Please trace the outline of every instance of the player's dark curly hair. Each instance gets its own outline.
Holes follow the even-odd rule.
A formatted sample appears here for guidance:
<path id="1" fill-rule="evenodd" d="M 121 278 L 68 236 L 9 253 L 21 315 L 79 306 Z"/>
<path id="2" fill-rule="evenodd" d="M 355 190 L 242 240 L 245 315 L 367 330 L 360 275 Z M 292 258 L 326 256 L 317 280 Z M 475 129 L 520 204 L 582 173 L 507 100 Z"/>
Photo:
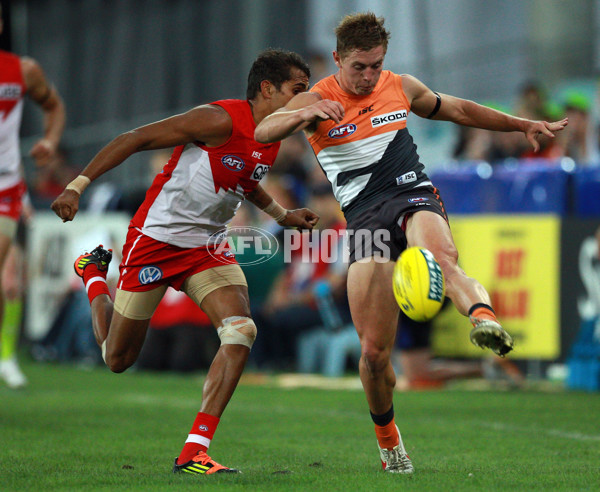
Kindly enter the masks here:
<path id="1" fill-rule="evenodd" d="M 337 41 L 336 52 L 343 58 L 353 50 L 368 51 L 381 45 L 386 52 L 390 36 L 390 32 L 385 29 L 384 24 L 385 20 L 382 16 L 378 18 L 373 12 L 368 12 L 364 13 L 357 13 L 346 15 L 341 21 L 335 30 Z"/>
<path id="2" fill-rule="evenodd" d="M 262 81 L 267 80 L 274 84 L 278 91 L 281 89 L 282 84 L 291 79 L 291 68 L 297 68 L 310 77 L 310 69 L 308 65 L 301 56 L 296 53 L 280 49 L 269 48 L 258 55 L 251 68 L 248 77 L 248 82 L 246 96 L 247 100 L 253 99 L 260 91 L 260 85 Z"/>

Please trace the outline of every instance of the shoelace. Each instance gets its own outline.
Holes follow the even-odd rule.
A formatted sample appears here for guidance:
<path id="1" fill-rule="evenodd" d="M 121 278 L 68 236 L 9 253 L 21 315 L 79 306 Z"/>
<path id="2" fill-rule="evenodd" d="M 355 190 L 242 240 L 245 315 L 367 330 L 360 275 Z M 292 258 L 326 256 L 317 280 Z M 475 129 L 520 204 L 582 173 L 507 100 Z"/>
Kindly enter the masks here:
<path id="1" fill-rule="evenodd" d="M 396 448 L 398 449 L 387 450 L 388 453 L 387 458 L 387 469 L 394 470 L 400 470 L 405 469 L 412 464 L 410 460 L 406 454 L 400 452 L 400 449 Z"/>

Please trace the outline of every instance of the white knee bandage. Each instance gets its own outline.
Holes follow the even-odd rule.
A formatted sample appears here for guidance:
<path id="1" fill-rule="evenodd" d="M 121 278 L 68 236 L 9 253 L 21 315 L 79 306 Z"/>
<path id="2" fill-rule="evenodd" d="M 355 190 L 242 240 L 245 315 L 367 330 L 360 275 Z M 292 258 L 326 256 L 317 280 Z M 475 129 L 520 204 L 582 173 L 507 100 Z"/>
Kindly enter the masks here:
<path id="1" fill-rule="evenodd" d="M 217 331 L 222 345 L 229 344 L 238 344 L 243 345 L 251 349 L 256 337 L 257 333 L 256 325 L 251 318 L 238 316 L 233 316 L 222 320 L 223 324 Z"/>
<path id="2" fill-rule="evenodd" d="M 105 363 L 106 363 L 106 341 L 105 339 L 101 346 L 102 357 Z"/>

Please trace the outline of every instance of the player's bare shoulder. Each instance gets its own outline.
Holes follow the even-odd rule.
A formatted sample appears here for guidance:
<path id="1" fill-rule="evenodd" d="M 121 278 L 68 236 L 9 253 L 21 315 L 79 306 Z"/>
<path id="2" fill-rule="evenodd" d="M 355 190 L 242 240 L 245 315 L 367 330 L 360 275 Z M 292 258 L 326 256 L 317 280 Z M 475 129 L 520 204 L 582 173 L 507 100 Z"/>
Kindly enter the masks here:
<path id="1" fill-rule="evenodd" d="M 46 85 L 45 75 L 43 69 L 35 59 L 26 56 L 20 57 L 21 70 L 26 87 L 28 92 L 34 91 L 39 88 L 40 85 Z"/>
<path id="2" fill-rule="evenodd" d="M 401 74 L 400 76 L 402 83 L 402 88 L 407 97 L 410 101 L 424 92 L 427 88 L 420 80 L 413 76 L 409 74 Z"/>
<path id="3" fill-rule="evenodd" d="M 197 135 L 199 141 L 209 146 L 217 146 L 221 145 L 227 141 L 231 135 L 233 127 L 232 117 L 225 109 L 218 105 L 212 104 L 206 104 L 195 107 L 184 114 L 185 120 L 183 123 L 191 129 L 193 134 Z"/>

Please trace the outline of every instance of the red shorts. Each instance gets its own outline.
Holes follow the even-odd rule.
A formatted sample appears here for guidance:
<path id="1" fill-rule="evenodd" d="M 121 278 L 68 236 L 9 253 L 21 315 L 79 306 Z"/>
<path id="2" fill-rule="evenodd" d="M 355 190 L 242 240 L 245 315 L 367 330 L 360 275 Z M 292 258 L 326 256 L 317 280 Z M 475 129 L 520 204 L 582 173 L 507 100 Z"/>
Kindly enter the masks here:
<path id="1" fill-rule="evenodd" d="M 0 215 L 8 217 L 17 221 L 20 218 L 23 206 L 22 199 L 26 191 L 26 187 L 24 182 L 17 183 L 18 184 L 0 191 Z"/>
<path id="2" fill-rule="evenodd" d="M 177 290 L 181 289 L 183 283 L 188 277 L 205 270 L 219 266 L 237 263 L 232 252 L 225 251 L 221 253 L 216 253 L 214 248 L 203 247 L 189 248 L 183 248 L 158 241 L 142 233 L 137 229 L 130 226 L 123 250 L 122 261 L 119 267 L 120 273 L 118 288 L 125 291 L 134 292 L 142 292 L 152 290 L 161 285 L 169 285 Z"/>

